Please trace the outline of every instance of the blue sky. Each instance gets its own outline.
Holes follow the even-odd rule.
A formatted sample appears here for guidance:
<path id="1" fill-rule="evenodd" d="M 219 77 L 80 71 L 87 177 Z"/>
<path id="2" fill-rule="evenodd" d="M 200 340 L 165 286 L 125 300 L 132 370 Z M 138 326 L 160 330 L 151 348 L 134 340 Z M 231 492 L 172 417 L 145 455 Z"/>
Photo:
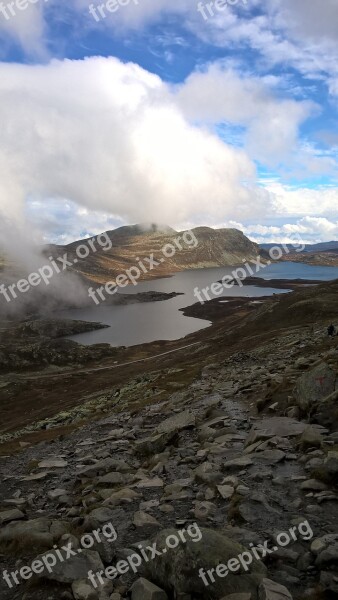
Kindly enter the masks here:
<path id="1" fill-rule="evenodd" d="M 15 0 L 11 9 L 6 0 L 0 4 L 0 109 L 2 134 L 0 138 L 1 206 L 6 222 L 30 226 L 36 237 L 61 243 L 127 223 L 158 220 L 182 229 L 203 223 L 215 227 L 238 227 L 256 241 L 290 241 L 295 234 L 308 241 L 338 240 L 338 119 L 338 0 L 225 0 L 219 3 L 190 0 L 123 0 L 93 1 Z"/>

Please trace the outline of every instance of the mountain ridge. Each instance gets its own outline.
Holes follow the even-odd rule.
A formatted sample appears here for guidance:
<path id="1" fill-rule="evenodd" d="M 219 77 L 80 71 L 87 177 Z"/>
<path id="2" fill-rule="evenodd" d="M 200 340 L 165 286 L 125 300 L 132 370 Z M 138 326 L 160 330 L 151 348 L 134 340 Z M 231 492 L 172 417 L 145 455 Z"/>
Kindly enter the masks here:
<path id="1" fill-rule="evenodd" d="M 94 237 L 73 242 L 65 246 L 55 245 L 48 245 L 44 251 L 45 256 L 52 254 L 54 258 L 62 256 L 66 249 L 70 260 L 74 263 L 71 269 L 87 281 L 104 284 L 138 263 L 139 259 L 153 255 L 157 259 L 163 258 L 163 251 L 169 245 L 174 246 L 175 250 L 173 256 L 165 256 L 163 261 L 153 270 L 142 274 L 140 279 L 150 279 L 168 276 L 176 272 L 191 269 L 241 265 L 245 260 L 256 259 L 260 252 L 259 246 L 247 238 L 244 233 L 236 229 L 215 229 L 202 226 L 183 231 L 177 231 L 166 226 L 161 226 L 155 230 L 143 230 L 144 225 L 138 224 L 115 229 Z M 111 241 L 111 248 L 105 249 L 97 244 L 95 252 L 90 252 L 87 258 L 76 262 L 76 250 L 81 245 L 88 245 L 90 240 L 96 240 L 105 235 Z M 175 243 L 179 238 L 182 250 Z"/>

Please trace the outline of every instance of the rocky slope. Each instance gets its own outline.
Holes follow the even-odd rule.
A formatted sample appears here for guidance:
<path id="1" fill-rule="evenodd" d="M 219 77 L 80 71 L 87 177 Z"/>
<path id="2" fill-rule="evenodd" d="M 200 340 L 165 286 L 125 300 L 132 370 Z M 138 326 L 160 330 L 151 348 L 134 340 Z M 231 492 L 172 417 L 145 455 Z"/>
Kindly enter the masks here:
<path id="1" fill-rule="evenodd" d="M 9 572 L 17 570 L 48 551 L 70 545 L 74 552 L 64 564 L 57 560 L 50 573 L 45 571 L 9 589 L 2 580 L 1 598 L 33 600 L 117 600 L 130 597 L 134 600 L 220 600 L 314 600 L 335 598 L 338 591 L 338 493 L 338 426 L 329 419 L 338 397 L 338 339 L 326 340 L 321 327 L 312 331 L 288 330 L 243 352 L 235 352 L 206 365 L 190 384 L 179 383 L 181 368 L 157 371 L 126 382 L 110 406 L 105 396 L 96 399 L 98 420 L 54 441 L 31 446 L 24 444 L 20 454 L 1 459 L 0 551 L 2 564 Z M 137 572 L 122 567 L 131 555 L 157 544 L 157 549 L 163 549 L 167 538 L 196 524 L 203 537 L 198 541 L 191 539 L 146 562 L 141 560 Z M 199 569 L 210 570 L 248 550 L 261 547 L 270 548 L 251 564 L 247 572 L 242 568 L 205 586 L 199 574 Z M 109 522 L 115 527 L 117 536 L 113 543 L 95 540 L 89 550 L 82 545 L 83 535 L 104 527 Z M 102 586 L 94 589 L 87 578 L 88 570 L 99 571 L 118 564 L 122 571 L 112 580 L 104 576 Z M 158 392 L 168 379 L 175 377 L 178 388 L 163 400 Z M 67 417 L 74 419 L 80 407 Z"/>

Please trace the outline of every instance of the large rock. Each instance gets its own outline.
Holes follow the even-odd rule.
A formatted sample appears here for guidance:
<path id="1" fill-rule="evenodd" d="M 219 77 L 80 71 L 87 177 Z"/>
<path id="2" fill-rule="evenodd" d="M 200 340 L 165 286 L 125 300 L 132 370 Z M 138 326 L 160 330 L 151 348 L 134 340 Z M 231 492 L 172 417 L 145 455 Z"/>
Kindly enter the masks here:
<path id="1" fill-rule="evenodd" d="M 337 483 L 338 479 L 338 451 L 329 451 L 327 456 L 324 462 L 323 468 L 324 474 L 326 479 L 333 482 L 333 483 Z"/>
<path id="2" fill-rule="evenodd" d="M 81 580 L 75 581 L 72 585 L 72 589 L 73 595 L 75 600 L 98 600 L 98 593 L 89 582 L 88 580 Z"/>
<path id="3" fill-rule="evenodd" d="M 119 461 L 110 457 L 97 461 L 93 464 L 83 468 L 77 472 L 78 477 L 86 477 L 90 478 L 105 474 L 118 469 L 119 465 Z"/>
<path id="4" fill-rule="evenodd" d="M 42 573 L 37 576 L 44 579 L 44 578 L 66 584 L 71 584 L 76 581 L 88 579 L 88 574 L 91 570 L 94 573 L 105 570 L 99 554 L 95 551 L 79 549 L 82 551 L 78 550 L 76 555 L 67 558 L 67 557 L 63 551 L 64 560 L 62 563 L 56 551 L 52 551 L 46 555 L 39 555 L 36 560 L 45 563 L 45 557 L 48 556 L 47 561 L 49 565 L 49 569 L 45 568 Z M 55 559 L 55 561 L 51 559 L 52 555 Z"/>
<path id="5" fill-rule="evenodd" d="M 338 565 L 338 539 L 333 540 L 325 546 L 325 547 L 318 555 L 315 562 L 316 566 L 320 569 L 333 565 Z"/>
<path id="6" fill-rule="evenodd" d="M 304 431 L 300 439 L 299 444 L 301 451 L 305 451 L 311 448 L 320 448 L 322 445 L 322 437 L 319 431 L 313 427 L 309 426 Z"/>
<path id="7" fill-rule="evenodd" d="M 175 441 L 178 433 L 182 430 L 195 426 L 196 420 L 194 414 L 187 410 L 169 417 L 159 424 L 152 435 L 146 438 L 139 440 L 135 443 L 135 452 L 142 456 L 148 456 L 160 453 L 171 443 Z"/>
<path id="8" fill-rule="evenodd" d="M 296 384 L 294 392 L 297 403 L 303 414 L 307 414 L 313 411 L 320 401 L 332 394 L 336 390 L 337 377 L 337 373 L 330 368 L 324 361 L 314 368 L 304 373 L 299 379 Z"/>
<path id="9" fill-rule="evenodd" d="M 275 416 L 275 417 L 266 418 L 256 421 L 251 431 L 250 431 L 246 446 L 250 445 L 256 441 L 266 439 L 273 437 L 291 437 L 298 436 L 303 433 L 307 425 L 304 423 L 290 417 Z M 258 436 L 256 439 L 256 432 Z"/>
<path id="10" fill-rule="evenodd" d="M 157 586 L 147 580 L 143 578 L 139 578 L 133 585 L 131 589 L 131 596 L 132 600 L 168 600 L 167 594 Z"/>
<path id="11" fill-rule="evenodd" d="M 263 579 L 263 580 L 259 587 L 259 600 L 293 600 L 292 596 L 286 587 L 273 581 L 269 579 Z"/>
<path id="12" fill-rule="evenodd" d="M 17 521 L 25 518 L 25 516 L 23 512 L 18 509 L 14 508 L 16 509 L 7 510 L 7 511 L 0 512 L 0 525 L 14 521 Z"/>
<path id="13" fill-rule="evenodd" d="M 33 520 L 24 522 L 13 522 L 1 528 L 0 533 L 0 548 L 4 547 L 18 551 L 18 550 L 27 548 L 37 550 L 41 550 L 54 547 L 53 545 L 63 534 L 67 533 L 67 528 L 66 524 L 58 521 L 53 521 L 43 518 Z"/>
<path id="14" fill-rule="evenodd" d="M 194 471 L 194 475 L 197 482 L 212 485 L 218 484 L 222 481 L 223 477 L 222 472 L 218 471 L 216 465 L 207 461 L 197 467 Z"/>
<path id="15" fill-rule="evenodd" d="M 231 472 L 240 471 L 254 464 L 250 456 L 242 456 L 226 462 L 222 465 L 224 471 Z"/>
<path id="16" fill-rule="evenodd" d="M 157 433 L 167 433 L 178 432 L 184 429 L 189 428 L 195 426 L 196 420 L 194 414 L 187 410 L 169 417 L 161 423 L 157 428 Z"/>
<path id="17" fill-rule="evenodd" d="M 230 559 L 235 559 L 243 553 L 247 551 L 244 547 L 225 536 L 210 529 L 201 529 L 202 539 L 196 542 L 186 533 L 186 543 L 180 542 L 175 549 L 169 549 L 144 566 L 145 576 L 156 583 L 170 594 L 187 594 L 196 595 L 202 599 L 218 599 L 233 593 L 251 593 L 253 600 L 257 600 L 258 586 L 267 573 L 265 566 L 254 559 L 246 572 L 242 565 L 237 561 L 236 572 L 229 571 L 226 577 L 219 564 L 227 564 Z M 178 531 L 170 528 L 159 533 L 152 541 L 157 543 L 157 548 L 167 548 L 170 536 L 178 538 Z M 203 569 L 204 577 L 208 577 L 207 571 L 213 569 L 213 580 L 207 579 L 207 586 L 201 575 Z"/>
<path id="18" fill-rule="evenodd" d="M 163 452 L 170 444 L 174 442 L 177 436 L 177 432 L 174 431 L 167 432 L 157 433 L 146 438 L 141 439 L 136 441 L 135 446 L 135 453 L 141 456 L 151 456 Z"/>
<path id="19" fill-rule="evenodd" d="M 319 402 L 318 406 L 315 407 L 313 414 L 313 418 L 321 425 L 330 429 L 337 431 L 338 429 L 338 390 L 337 390 Z"/>

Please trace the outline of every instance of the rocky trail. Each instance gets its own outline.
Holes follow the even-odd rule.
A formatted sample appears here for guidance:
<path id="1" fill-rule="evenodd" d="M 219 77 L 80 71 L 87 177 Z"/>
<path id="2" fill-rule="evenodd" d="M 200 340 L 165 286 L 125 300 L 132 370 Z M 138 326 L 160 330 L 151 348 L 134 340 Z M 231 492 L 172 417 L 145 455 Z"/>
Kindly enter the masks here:
<path id="1" fill-rule="evenodd" d="M 318 353 L 317 347 L 322 337 L 321 330 L 305 337 L 294 331 L 244 353 L 236 353 L 227 359 L 204 366 L 198 378 L 163 401 L 148 403 L 131 413 L 122 402 L 102 418 L 54 441 L 33 446 L 23 444 L 21 454 L 1 458 L 0 555 L 1 571 L 16 572 L 20 584 L 11 579 L 12 588 L 1 578 L 0 591 L 2 600 L 119 600 L 126 597 L 135 600 L 202 600 L 272 600 L 336 598 L 338 594 L 338 430 L 337 422 L 338 358 L 336 340 Z M 198 528 L 202 539 L 190 539 L 140 564 L 137 574 L 130 568 L 112 579 L 103 576 L 104 584 L 96 588 L 88 580 L 88 571 L 104 571 L 109 565 L 128 564 L 128 557 L 155 543 L 163 550 L 164 539 L 195 524 Z M 57 560 L 50 572 L 35 573 L 25 582 L 20 576 L 20 570 L 43 554 L 63 547 L 70 544 L 75 553 L 64 562 Z M 224 577 L 216 576 L 218 564 L 238 556 L 241 552 L 260 545 L 271 550 L 259 561 L 255 559 L 247 572 L 243 568 Z M 117 536 L 115 540 L 94 539 L 89 550 L 80 545 L 83 535 L 103 528 L 108 522 L 114 526 Z M 213 568 L 214 580 L 207 586 L 199 574 L 201 567 L 205 572 Z M 289 543 L 278 535 L 288 533 Z"/>

